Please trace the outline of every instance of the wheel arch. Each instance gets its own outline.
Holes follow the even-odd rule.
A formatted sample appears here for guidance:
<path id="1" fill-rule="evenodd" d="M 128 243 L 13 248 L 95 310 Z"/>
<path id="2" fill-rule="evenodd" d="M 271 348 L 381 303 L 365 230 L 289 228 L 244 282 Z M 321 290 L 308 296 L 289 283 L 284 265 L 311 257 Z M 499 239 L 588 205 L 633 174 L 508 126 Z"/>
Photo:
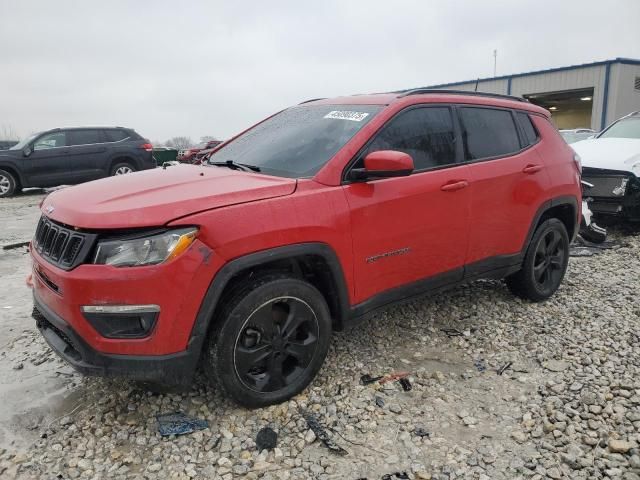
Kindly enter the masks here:
<path id="1" fill-rule="evenodd" d="M 4 170 L 13 175 L 17 182 L 16 189 L 22 188 L 26 186 L 24 179 L 18 168 L 11 164 L 0 163 L 0 170 Z"/>
<path id="2" fill-rule="evenodd" d="M 569 236 L 570 242 L 573 241 L 579 230 L 578 213 L 578 199 L 573 196 L 561 196 L 546 201 L 540 206 L 532 222 L 521 252 L 525 253 L 537 228 L 541 223 L 550 218 L 556 218 L 562 221 L 566 228 Z"/>
<path id="3" fill-rule="evenodd" d="M 112 157 L 109 162 L 108 173 L 110 176 L 114 167 L 119 163 L 126 163 L 132 165 L 136 170 L 140 170 L 140 166 L 137 160 L 131 155 L 127 154 L 123 154 L 119 153 Z"/>
<path id="4" fill-rule="evenodd" d="M 242 284 L 247 278 L 269 272 L 289 272 L 296 278 L 307 281 L 318 289 L 324 297 L 331 313 L 334 330 L 343 330 L 349 314 L 349 300 L 346 282 L 341 264 L 333 248 L 323 243 L 303 243 L 273 248 L 253 253 L 232 260 L 223 266 L 213 279 L 203 299 L 192 330 L 188 348 L 194 350 L 199 355 L 212 325 L 218 320 L 217 316 L 220 312 L 225 300 L 234 291 L 236 286 Z"/>

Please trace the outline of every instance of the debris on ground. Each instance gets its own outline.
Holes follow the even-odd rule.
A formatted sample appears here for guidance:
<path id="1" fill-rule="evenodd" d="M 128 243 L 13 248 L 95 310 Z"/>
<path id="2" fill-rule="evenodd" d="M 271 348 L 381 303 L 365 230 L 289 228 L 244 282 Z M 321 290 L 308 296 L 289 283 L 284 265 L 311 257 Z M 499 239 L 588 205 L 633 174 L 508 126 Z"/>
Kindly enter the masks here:
<path id="1" fill-rule="evenodd" d="M 386 474 L 382 476 L 382 480 L 395 480 L 393 479 L 402 480 L 407 480 L 410 478 L 406 472 L 394 472 L 396 473 Z"/>
<path id="2" fill-rule="evenodd" d="M 180 435 L 186 434 L 205 429 L 209 427 L 208 421 L 202 419 L 198 419 L 180 412 L 157 415 L 158 426 L 158 430 L 161 436 Z"/>
<path id="3" fill-rule="evenodd" d="M 23 247 L 28 247 L 30 243 L 30 241 L 22 241 L 24 242 L 19 242 L 15 243 L 7 244 L 2 247 L 3 250 L 8 250 L 15 249 Z"/>
<path id="4" fill-rule="evenodd" d="M 374 383 L 382 379 L 384 377 L 382 376 L 378 376 L 372 377 L 371 375 L 367 374 L 363 374 L 360 379 L 361 386 L 362 385 L 368 385 L 372 383 Z"/>
<path id="5" fill-rule="evenodd" d="M 449 338 L 458 336 L 462 336 L 465 334 L 459 330 L 455 328 L 442 328 L 441 331 L 446 334 Z"/>
<path id="6" fill-rule="evenodd" d="M 379 380 L 379 383 L 382 384 L 399 380 L 408 376 L 410 372 L 399 372 L 387 375 L 386 375 Z"/>
<path id="7" fill-rule="evenodd" d="M 327 432 L 324 427 L 320 424 L 317 418 L 312 414 L 306 411 L 302 411 L 302 415 L 310 429 L 315 435 L 329 450 L 338 455 L 346 455 L 349 453 L 347 451 L 335 443 L 329 436 Z"/>
<path id="8" fill-rule="evenodd" d="M 497 370 L 497 374 L 500 375 L 501 375 L 514 364 L 513 363 L 514 362 L 508 362 L 499 369 Z"/>
<path id="9" fill-rule="evenodd" d="M 602 251 L 617 248 L 624 245 L 614 241 L 603 241 L 598 243 L 594 243 L 586 240 L 580 236 L 578 236 L 575 242 L 570 246 L 569 257 L 588 257 L 602 253 Z"/>
<path id="10" fill-rule="evenodd" d="M 484 372 L 486 369 L 485 359 L 477 359 L 475 360 L 474 361 L 474 365 L 479 372 Z"/>
<path id="11" fill-rule="evenodd" d="M 378 407 L 383 408 L 385 404 L 385 402 L 383 398 L 379 396 L 376 396 L 375 398 L 375 402 Z"/>
<path id="12" fill-rule="evenodd" d="M 405 391 L 409 391 L 412 389 L 412 385 L 408 378 L 406 377 L 404 377 L 399 379 L 399 382 L 402 387 L 403 390 Z"/>
<path id="13" fill-rule="evenodd" d="M 268 427 L 264 427 L 258 431 L 256 438 L 256 446 L 258 451 L 275 449 L 277 442 L 278 434 L 272 428 Z"/>
<path id="14" fill-rule="evenodd" d="M 422 427 L 416 427 L 413 433 L 417 436 L 421 438 L 428 437 L 431 435 L 429 431 Z"/>

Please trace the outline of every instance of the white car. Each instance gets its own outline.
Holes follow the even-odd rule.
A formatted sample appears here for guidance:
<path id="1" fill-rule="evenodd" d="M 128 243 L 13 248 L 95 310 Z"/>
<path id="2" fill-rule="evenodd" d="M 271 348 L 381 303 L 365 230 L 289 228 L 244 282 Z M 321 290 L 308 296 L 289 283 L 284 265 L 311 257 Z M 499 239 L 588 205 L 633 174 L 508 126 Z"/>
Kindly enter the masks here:
<path id="1" fill-rule="evenodd" d="M 584 189 L 583 196 L 588 202 L 590 209 L 596 217 L 607 217 L 636 222 L 640 221 L 640 112 L 635 112 L 616 121 L 595 137 L 572 144 L 571 146 L 581 158 L 583 169 L 582 180 L 588 184 Z"/>

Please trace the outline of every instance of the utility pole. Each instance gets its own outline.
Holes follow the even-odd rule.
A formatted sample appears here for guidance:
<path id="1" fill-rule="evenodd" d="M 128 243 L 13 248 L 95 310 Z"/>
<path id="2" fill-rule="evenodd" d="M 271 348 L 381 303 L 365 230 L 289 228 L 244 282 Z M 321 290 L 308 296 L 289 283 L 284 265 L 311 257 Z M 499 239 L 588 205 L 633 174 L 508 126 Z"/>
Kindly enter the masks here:
<path id="1" fill-rule="evenodd" d="M 494 69 L 493 76 L 496 77 L 497 73 L 497 49 L 494 49 L 493 53 L 494 59 Z"/>

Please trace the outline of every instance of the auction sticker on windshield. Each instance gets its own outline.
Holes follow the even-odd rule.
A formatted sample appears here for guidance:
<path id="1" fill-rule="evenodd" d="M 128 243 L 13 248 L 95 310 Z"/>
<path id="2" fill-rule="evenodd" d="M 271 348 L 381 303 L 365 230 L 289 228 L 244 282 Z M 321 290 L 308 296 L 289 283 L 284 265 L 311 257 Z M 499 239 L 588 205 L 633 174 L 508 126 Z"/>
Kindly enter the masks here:
<path id="1" fill-rule="evenodd" d="M 324 118 L 333 119 L 340 119 L 354 121 L 359 122 L 366 118 L 370 114 L 368 113 L 352 111 L 332 111 L 324 116 Z"/>

